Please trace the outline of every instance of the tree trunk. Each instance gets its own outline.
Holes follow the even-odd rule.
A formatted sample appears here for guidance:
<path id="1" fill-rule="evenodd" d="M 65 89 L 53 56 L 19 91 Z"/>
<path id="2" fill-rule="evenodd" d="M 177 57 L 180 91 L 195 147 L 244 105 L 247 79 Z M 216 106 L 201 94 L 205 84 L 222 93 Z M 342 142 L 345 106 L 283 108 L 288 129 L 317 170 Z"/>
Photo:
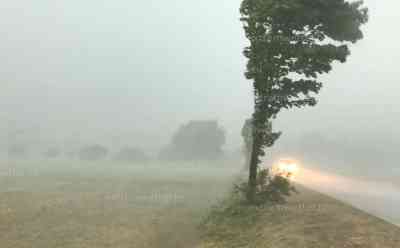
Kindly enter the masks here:
<path id="1" fill-rule="evenodd" d="M 257 142 L 253 142 L 249 167 L 249 175 L 248 186 L 247 199 L 250 204 L 254 204 L 255 202 L 255 198 L 257 182 L 258 159 L 258 155 L 256 151 L 260 150 L 257 147 Z"/>

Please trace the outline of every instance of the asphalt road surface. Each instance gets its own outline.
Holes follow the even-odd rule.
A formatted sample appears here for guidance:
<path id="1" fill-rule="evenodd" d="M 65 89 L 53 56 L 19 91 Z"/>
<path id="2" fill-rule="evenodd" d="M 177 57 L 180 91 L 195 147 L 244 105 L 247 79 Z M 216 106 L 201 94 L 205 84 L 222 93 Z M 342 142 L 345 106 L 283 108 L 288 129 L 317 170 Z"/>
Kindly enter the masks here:
<path id="1" fill-rule="evenodd" d="M 338 199 L 378 217 L 400 226 L 400 185 L 388 180 L 377 181 L 365 179 L 359 179 L 337 175 L 330 173 L 326 173 L 313 169 L 302 168 L 294 180 L 298 183 L 317 191 Z"/>

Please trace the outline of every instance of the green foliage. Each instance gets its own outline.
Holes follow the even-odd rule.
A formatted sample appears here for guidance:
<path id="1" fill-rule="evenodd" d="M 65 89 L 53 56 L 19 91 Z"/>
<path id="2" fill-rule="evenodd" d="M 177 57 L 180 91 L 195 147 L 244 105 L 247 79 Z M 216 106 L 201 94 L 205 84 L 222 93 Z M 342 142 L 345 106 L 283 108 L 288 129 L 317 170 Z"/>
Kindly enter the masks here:
<path id="1" fill-rule="evenodd" d="M 360 28 L 368 19 L 368 10 L 362 7 L 363 1 L 349 2 L 341 0 L 243 0 L 240 10 L 246 36 L 250 42 L 250 46 L 244 49 L 244 55 L 248 60 L 246 78 L 252 80 L 255 98 L 255 109 L 253 115 L 253 153 L 250 166 L 249 186 L 253 188 L 250 198 L 254 195 L 254 191 L 257 169 L 258 165 L 266 147 L 271 147 L 280 136 L 281 132 L 269 132 L 267 127 L 281 110 L 296 107 L 314 106 L 317 102 L 315 96 L 321 89 L 322 83 L 318 80 L 318 76 L 331 71 L 333 61 L 344 62 L 350 53 L 348 43 L 354 43 L 364 37 Z"/>
<path id="2" fill-rule="evenodd" d="M 259 170 L 256 182 L 256 188 L 254 202 L 256 205 L 275 204 L 282 204 L 286 203 L 286 197 L 290 196 L 293 193 L 297 193 L 295 187 L 291 185 L 287 177 L 280 175 L 272 175 L 269 169 L 263 169 Z M 235 186 L 235 192 L 241 196 L 246 196 L 249 190 L 249 183 L 244 183 Z"/>
<path id="3" fill-rule="evenodd" d="M 260 224 L 265 226 L 266 220 L 263 220 L 263 216 L 268 215 L 267 221 L 274 221 L 282 216 L 271 210 L 277 209 L 277 205 L 286 203 L 285 196 L 289 196 L 292 192 L 297 192 L 293 186 L 291 186 L 286 178 L 279 176 L 275 177 L 269 173 L 269 169 L 259 171 L 259 176 L 257 182 L 256 204 L 249 204 L 245 199 L 248 189 L 248 183 L 242 183 L 235 186 L 232 193 L 226 198 L 212 208 L 201 222 L 200 227 L 203 233 L 202 239 L 216 241 L 227 242 L 230 246 L 224 245 L 220 247 L 233 247 L 232 241 L 235 240 L 235 247 L 246 247 L 257 238 L 252 235 L 257 235 L 258 231 L 263 230 L 254 226 Z M 245 236 L 239 236 L 246 230 L 252 230 Z"/>
<path id="4" fill-rule="evenodd" d="M 246 157 L 246 163 L 247 165 L 250 161 L 250 157 L 252 152 L 253 146 L 253 120 L 251 117 L 250 119 L 246 119 L 241 131 L 241 133 L 244 143 L 244 153 Z M 266 129 L 264 130 L 266 134 L 271 134 L 272 132 L 272 123 L 268 122 L 265 126 Z"/>

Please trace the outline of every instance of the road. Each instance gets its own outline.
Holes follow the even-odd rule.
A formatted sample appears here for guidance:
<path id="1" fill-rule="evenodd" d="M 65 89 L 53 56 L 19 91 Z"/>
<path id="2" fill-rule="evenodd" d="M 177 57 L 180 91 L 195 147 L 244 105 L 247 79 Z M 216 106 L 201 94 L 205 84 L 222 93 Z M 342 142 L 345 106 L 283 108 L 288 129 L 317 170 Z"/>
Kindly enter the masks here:
<path id="1" fill-rule="evenodd" d="M 328 195 L 352 205 L 371 214 L 379 217 L 399 226 L 400 226 L 400 185 L 396 185 L 394 182 L 384 181 L 378 181 L 363 179 L 357 179 L 349 177 L 340 176 L 330 173 L 326 173 L 313 169 L 302 168 L 295 179 L 296 182 L 317 191 Z"/>

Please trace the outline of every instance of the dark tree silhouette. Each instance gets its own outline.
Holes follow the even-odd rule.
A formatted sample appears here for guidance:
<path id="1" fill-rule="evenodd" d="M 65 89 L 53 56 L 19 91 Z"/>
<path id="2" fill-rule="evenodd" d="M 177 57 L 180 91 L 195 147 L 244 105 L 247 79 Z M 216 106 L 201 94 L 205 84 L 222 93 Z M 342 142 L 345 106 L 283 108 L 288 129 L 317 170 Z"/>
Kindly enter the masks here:
<path id="1" fill-rule="evenodd" d="M 60 156 L 61 152 L 58 148 L 52 147 L 54 148 L 50 148 L 44 152 L 44 156 L 48 158 L 55 158 L 59 156 Z"/>
<path id="2" fill-rule="evenodd" d="M 122 149 L 115 155 L 115 159 L 120 161 L 133 162 L 142 162 L 147 161 L 150 159 L 149 158 L 141 149 L 129 147 L 126 147 Z"/>
<path id="3" fill-rule="evenodd" d="M 252 153 L 250 161 L 248 188 L 247 198 L 250 203 L 254 201 L 257 184 L 257 172 L 261 157 L 265 155 L 264 149 L 272 146 L 280 136 L 281 132 L 268 132 L 268 125 L 282 109 L 289 109 L 295 107 L 313 106 L 317 103 L 314 95 L 320 91 L 322 83 L 318 81 L 318 76 L 331 70 L 333 61 L 345 62 L 349 53 L 348 42 L 354 43 L 364 37 L 360 28 L 368 19 L 367 9 L 362 7 L 363 1 L 349 2 L 341 0 L 243 0 L 240 10 L 246 36 L 250 42 L 249 46 L 244 49 L 244 55 L 248 60 L 246 78 L 252 80 L 254 90 L 253 137 Z"/>
<path id="4" fill-rule="evenodd" d="M 104 147 L 100 145 L 90 145 L 92 146 L 88 146 L 81 149 L 78 154 L 78 157 L 83 160 L 98 160 L 103 159 L 107 157 L 108 152 L 107 148 Z"/>
<path id="5" fill-rule="evenodd" d="M 28 149 L 26 145 L 20 144 L 14 144 L 8 147 L 8 156 L 11 158 L 26 158 L 28 154 Z"/>
<path id="6" fill-rule="evenodd" d="M 217 121 L 190 121 L 190 122 L 180 127 L 173 137 L 171 143 L 163 152 L 162 157 L 167 158 L 188 160 L 217 159 L 223 154 L 222 147 L 225 143 L 225 134 L 224 129 L 219 126 Z"/>

